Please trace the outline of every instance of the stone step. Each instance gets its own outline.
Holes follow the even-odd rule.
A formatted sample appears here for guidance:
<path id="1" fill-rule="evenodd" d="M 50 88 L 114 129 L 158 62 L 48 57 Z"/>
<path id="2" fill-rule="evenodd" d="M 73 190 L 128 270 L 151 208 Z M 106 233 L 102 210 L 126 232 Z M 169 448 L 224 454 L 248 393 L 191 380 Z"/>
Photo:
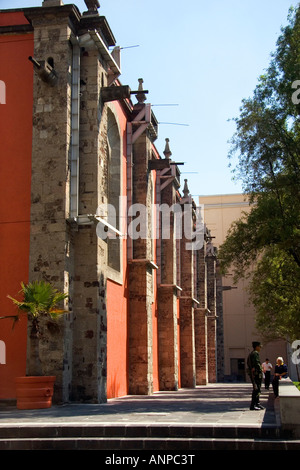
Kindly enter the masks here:
<path id="1" fill-rule="evenodd" d="M 59 437 L 57 438 L 30 438 L 18 439 L 16 438 L 0 439 L 0 450 L 94 450 L 127 451 L 131 450 L 144 451 L 163 451 L 178 452 L 182 451 L 187 452 L 205 450 L 263 450 L 267 451 L 280 450 L 300 450 L 300 440 L 259 439 L 223 438 L 168 438 L 164 439 L 154 438 L 127 438 L 109 437 L 63 438 Z"/>
<path id="2" fill-rule="evenodd" d="M 59 424 L 23 425 L 12 425 L 0 426 L 0 450 L 147 450 L 162 450 L 166 451 L 189 450 L 269 450 L 273 449 L 282 450 L 300 450 L 300 440 L 294 440 L 291 435 L 282 432 L 280 428 L 274 425 L 262 426 L 236 426 L 198 425 L 173 425 L 131 424 L 121 425 L 108 424 L 94 425 Z"/>
<path id="3" fill-rule="evenodd" d="M 125 438 L 133 438 L 137 437 L 146 438 L 240 438 L 288 439 L 293 436 L 286 432 L 282 432 L 281 428 L 276 425 L 259 426 L 207 425 L 198 425 L 184 424 L 180 425 L 160 424 L 100 424 L 94 425 L 90 424 L 86 425 L 68 424 L 52 424 L 28 425 L 24 424 L 19 425 L 17 424 L 0 426 L 0 439 L 11 438 L 67 438 L 72 437 L 76 438 L 99 437 L 108 438 L 116 437 Z"/>

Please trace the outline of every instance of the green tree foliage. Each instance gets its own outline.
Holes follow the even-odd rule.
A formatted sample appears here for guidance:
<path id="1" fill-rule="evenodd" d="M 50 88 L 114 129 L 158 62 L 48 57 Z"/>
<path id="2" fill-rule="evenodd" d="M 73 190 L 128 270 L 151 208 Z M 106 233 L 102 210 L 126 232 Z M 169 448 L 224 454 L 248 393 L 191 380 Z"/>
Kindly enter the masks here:
<path id="1" fill-rule="evenodd" d="M 235 280 L 244 276 L 251 276 L 250 289 L 251 297 L 257 311 L 257 325 L 265 334 L 269 329 L 271 337 L 299 337 L 300 310 L 298 290 L 300 275 L 300 124 L 299 116 L 300 108 L 297 89 L 300 85 L 300 53 L 300 8 L 290 10 L 288 25 L 282 30 L 277 42 L 277 47 L 266 73 L 260 77 L 252 97 L 243 100 L 239 117 L 235 119 L 236 131 L 232 139 L 230 157 L 238 155 L 238 165 L 234 170 L 235 178 L 243 180 L 244 190 L 250 200 L 251 211 L 233 224 L 224 243 L 220 248 L 219 255 L 223 271 L 233 269 Z"/>
<path id="2" fill-rule="evenodd" d="M 300 337 L 300 292 L 299 288 L 300 280 L 300 271 L 293 258 L 282 250 L 274 246 L 270 246 L 266 250 L 264 255 L 257 265 L 250 286 L 251 297 L 257 312 L 256 326 L 267 341 L 279 338 L 288 339 L 292 342 Z"/>

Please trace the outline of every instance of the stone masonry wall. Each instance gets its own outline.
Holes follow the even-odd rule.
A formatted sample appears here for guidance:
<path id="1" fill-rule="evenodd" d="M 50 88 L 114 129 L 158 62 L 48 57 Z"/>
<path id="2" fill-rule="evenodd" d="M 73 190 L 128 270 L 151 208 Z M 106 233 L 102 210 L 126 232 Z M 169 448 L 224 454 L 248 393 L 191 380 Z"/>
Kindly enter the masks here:
<path id="1" fill-rule="evenodd" d="M 205 258 L 206 254 L 206 243 L 204 240 L 202 248 L 198 250 L 195 254 L 197 261 L 196 265 L 197 269 L 196 286 L 196 297 L 199 302 L 199 306 L 194 310 L 195 320 L 195 349 L 196 371 L 196 383 L 199 385 L 206 385 L 208 382 L 208 366 L 207 343 L 207 316 L 208 312 L 207 305 L 207 266 Z"/>
<path id="2" fill-rule="evenodd" d="M 70 276 L 73 270 L 71 255 L 71 235 L 66 223 L 69 213 L 69 187 L 70 183 L 69 162 L 70 136 L 70 115 L 71 97 L 69 65 L 72 53 L 69 41 L 71 31 L 69 25 L 68 14 L 49 15 L 41 11 L 33 15 L 32 20 L 34 28 L 34 59 L 39 60 L 46 60 L 51 57 L 58 76 L 58 84 L 52 87 L 34 74 L 33 120 L 32 167 L 32 190 L 30 267 L 29 280 L 43 279 L 52 283 L 61 291 L 68 293 Z M 59 321 L 58 326 L 49 330 L 44 323 L 41 344 L 41 354 L 45 374 L 57 375 L 54 398 L 59 400 L 67 396 L 71 378 L 69 367 L 63 365 L 69 362 L 72 339 L 70 329 L 70 314 Z"/>
<path id="3" fill-rule="evenodd" d="M 170 213 L 170 237 L 161 240 L 160 271 L 160 277 L 161 283 L 158 289 L 158 314 L 159 368 L 159 384 L 161 390 L 177 390 L 179 378 L 178 375 L 178 354 L 179 356 L 178 343 L 177 308 L 177 288 L 175 287 L 177 283 L 177 271 L 176 267 L 177 261 L 177 246 L 174 227 L 174 214 Z M 176 203 L 176 189 L 171 182 L 165 189 L 161 191 L 161 204 L 165 204 L 171 207 Z"/>
<path id="4" fill-rule="evenodd" d="M 86 226 L 80 226 L 74 233 L 75 270 L 73 306 L 74 317 L 73 330 L 74 334 L 73 363 L 72 399 L 94 402 L 101 402 L 106 401 L 107 357 L 106 347 L 107 343 L 107 322 L 106 301 L 107 241 L 97 237 L 96 230 L 96 222 Z M 81 57 L 80 142 L 79 213 L 83 215 L 88 214 L 96 214 L 98 206 L 107 202 L 107 174 L 108 170 L 107 161 L 107 108 L 100 102 L 101 87 L 106 84 L 106 72 L 96 47 L 83 50 Z"/>
<path id="5" fill-rule="evenodd" d="M 193 250 L 187 250 L 186 248 L 189 241 L 185 236 L 184 229 L 181 241 L 181 282 L 182 292 L 180 298 L 180 351 L 181 373 L 181 387 L 194 387 L 196 383 L 195 344 L 194 306 L 194 271 Z M 192 224 L 192 219 L 190 223 Z"/>
<path id="6" fill-rule="evenodd" d="M 207 343 L 208 365 L 208 379 L 210 383 L 216 383 L 216 378 L 217 369 L 216 360 L 217 356 L 216 355 L 216 323 L 217 319 L 216 310 L 216 257 L 211 255 L 206 256 L 207 266 L 207 304 L 209 312 L 207 319 Z"/>
<path id="7" fill-rule="evenodd" d="M 150 230 L 151 222 L 149 219 L 145 229 L 147 233 L 147 237 L 140 237 L 133 241 L 133 260 L 129 260 L 129 394 L 151 394 L 153 390 L 153 338 L 152 321 L 153 281 L 152 270 L 150 261 L 153 259 L 151 234 Z M 148 171 L 148 161 L 151 154 L 151 142 L 146 132 L 144 132 L 133 145 L 132 155 L 133 159 L 133 204 L 141 204 L 145 207 L 151 207 L 152 200 L 151 181 Z"/>
<path id="8" fill-rule="evenodd" d="M 216 268 L 216 308 L 217 322 L 216 326 L 217 330 L 216 333 L 217 361 L 217 382 L 224 382 L 224 372 L 225 368 L 224 361 L 224 333 L 223 310 L 223 293 L 222 276 L 220 271 L 219 263 L 217 259 Z"/>
<path id="9" fill-rule="evenodd" d="M 32 10 L 32 21 L 34 28 L 34 59 L 39 60 L 50 59 L 58 76 L 57 84 L 52 87 L 35 74 L 34 85 L 32 170 L 32 194 L 30 272 L 30 279 L 42 278 L 51 282 L 60 290 L 69 294 L 69 313 L 52 332 L 45 328 L 42 343 L 42 359 L 45 366 L 45 373 L 57 376 L 54 401 L 82 400 L 86 402 L 101 402 L 106 400 L 107 353 L 106 284 L 107 262 L 107 242 L 98 238 L 96 234 L 96 223 L 92 222 L 87 225 L 79 225 L 70 219 L 70 185 L 71 147 L 72 61 L 74 36 L 81 20 L 76 9 L 70 5 L 53 9 L 37 8 Z M 80 136 L 79 215 L 96 214 L 98 206 L 107 201 L 108 182 L 107 117 L 106 105 L 101 102 L 101 87 L 107 85 L 108 68 L 95 44 L 81 49 L 80 86 Z"/>

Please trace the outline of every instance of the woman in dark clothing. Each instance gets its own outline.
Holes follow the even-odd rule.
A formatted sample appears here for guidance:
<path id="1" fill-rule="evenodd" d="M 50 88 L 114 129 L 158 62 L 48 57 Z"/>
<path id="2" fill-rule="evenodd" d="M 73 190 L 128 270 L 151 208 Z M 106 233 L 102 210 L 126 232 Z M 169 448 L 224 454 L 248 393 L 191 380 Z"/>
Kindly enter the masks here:
<path id="1" fill-rule="evenodd" d="M 287 373 L 288 372 L 287 367 L 284 363 L 283 359 L 282 357 L 278 357 L 276 361 L 275 372 L 274 377 L 272 383 L 275 398 L 278 397 L 279 381 L 281 378 L 285 378 L 288 376 Z"/>

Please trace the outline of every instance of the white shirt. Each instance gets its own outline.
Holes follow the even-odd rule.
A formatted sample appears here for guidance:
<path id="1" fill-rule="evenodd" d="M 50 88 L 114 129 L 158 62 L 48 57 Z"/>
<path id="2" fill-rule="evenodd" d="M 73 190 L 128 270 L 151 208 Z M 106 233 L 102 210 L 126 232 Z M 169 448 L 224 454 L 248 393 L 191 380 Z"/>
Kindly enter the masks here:
<path id="1" fill-rule="evenodd" d="M 272 367 L 272 365 L 269 361 L 268 363 L 264 362 L 262 365 L 263 369 L 263 372 L 271 371 Z"/>

